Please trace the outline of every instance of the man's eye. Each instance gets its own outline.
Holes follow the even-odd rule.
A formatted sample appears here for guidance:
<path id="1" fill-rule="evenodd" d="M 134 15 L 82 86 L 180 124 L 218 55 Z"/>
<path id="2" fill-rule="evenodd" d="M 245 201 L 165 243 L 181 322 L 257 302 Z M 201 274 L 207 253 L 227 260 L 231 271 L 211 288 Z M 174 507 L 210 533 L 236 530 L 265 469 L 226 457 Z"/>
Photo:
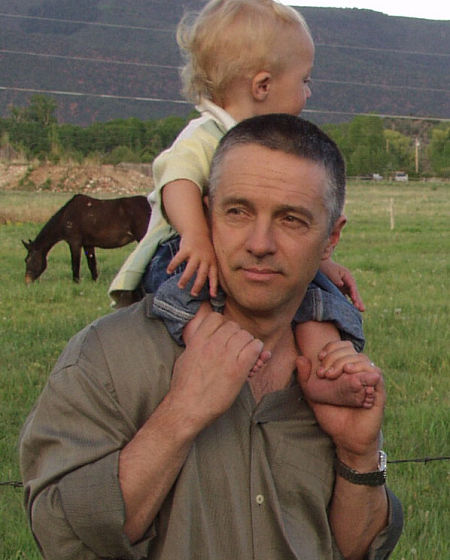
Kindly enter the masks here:
<path id="1" fill-rule="evenodd" d="M 229 215 L 236 216 L 242 215 L 244 213 L 243 209 L 236 207 L 232 207 L 227 210 L 227 214 Z"/>
<path id="2" fill-rule="evenodd" d="M 299 218 L 299 217 L 291 215 L 286 215 L 283 219 L 284 223 L 290 226 L 295 227 L 307 227 L 308 225 L 305 220 Z"/>

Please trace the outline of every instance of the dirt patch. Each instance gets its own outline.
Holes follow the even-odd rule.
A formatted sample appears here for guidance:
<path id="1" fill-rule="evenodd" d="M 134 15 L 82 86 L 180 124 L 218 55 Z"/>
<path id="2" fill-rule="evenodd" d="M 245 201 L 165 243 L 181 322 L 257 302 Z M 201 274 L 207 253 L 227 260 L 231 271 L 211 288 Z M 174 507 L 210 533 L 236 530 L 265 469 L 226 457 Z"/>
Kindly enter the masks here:
<path id="1" fill-rule="evenodd" d="M 91 194 L 100 193 L 110 193 L 122 195 L 147 194 L 152 190 L 153 184 L 150 165 L 142 165 L 121 164 L 116 166 L 112 165 L 77 164 L 63 164 L 53 165 L 48 163 L 35 165 L 20 163 L 0 163 L 0 189 L 5 190 L 49 191 L 72 192 Z"/>

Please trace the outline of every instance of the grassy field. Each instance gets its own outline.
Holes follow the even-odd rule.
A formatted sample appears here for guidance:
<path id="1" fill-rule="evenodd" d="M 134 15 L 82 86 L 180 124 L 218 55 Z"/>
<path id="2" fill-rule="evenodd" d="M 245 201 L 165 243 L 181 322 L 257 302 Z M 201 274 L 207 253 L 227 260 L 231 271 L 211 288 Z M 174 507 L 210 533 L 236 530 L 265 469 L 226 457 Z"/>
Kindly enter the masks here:
<path id="1" fill-rule="evenodd" d="M 368 344 L 365 351 L 384 369 L 388 390 L 384 446 L 390 460 L 449 456 L 449 316 L 450 238 L 449 233 L 450 185 L 428 183 L 400 185 L 368 184 L 350 184 L 346 211 L 349 221 L 335 258 L 354 272 L 367 307 L 364 317 Z M 0 286 L 0 421 L 3 428 L 0 437 L 0 482 L 20 480 L 17 458 L 17 438 L 23 421 L 40 391 L 56 358 L 71 335 L 97 316 L 111 312 L 106 292 L 110 281 L 132 246 L 110 251 L 98 251 L 99 279 L 95 284 L 90 279 L 86 264 L 82 262 L 82 282 L 77 285 L 72 283 L 68 247 L 62 242 L 50 252 L 48 268 L 39 281 L 28 287 L 24 283 L 24 250 L 20 239 L 34 238 L 43 222 L 72 195 L 65 194 L 0 192 L 0 249 L 1 255 Z M 393 555 L 394 559 L 443 560 L 450 557 L 448 533 L 449 507 L 449 461 L 442 460 L 423 463 L 395 463 L 389 465 L 388 482 L 404 503 L 405 531 Z M 22 506 L 22 491 L 10 485 L 1 485 L 0 490 L 0 559 L 38 559 L 39 555 L 27 528 Z"/>

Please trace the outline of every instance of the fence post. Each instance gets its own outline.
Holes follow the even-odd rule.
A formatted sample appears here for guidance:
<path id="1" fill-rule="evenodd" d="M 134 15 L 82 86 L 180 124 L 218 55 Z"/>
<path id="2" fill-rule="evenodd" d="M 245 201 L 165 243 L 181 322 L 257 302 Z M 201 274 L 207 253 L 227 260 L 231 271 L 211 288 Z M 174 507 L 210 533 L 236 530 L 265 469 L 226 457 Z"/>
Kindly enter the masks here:
<path id="1" fill-rule="evenodd" d="M 389 209 L 390 217 L 390 230 L 394 230 L 395 225 L 394 208 L 394 198 L 391 198 L 390 201 Z"/>

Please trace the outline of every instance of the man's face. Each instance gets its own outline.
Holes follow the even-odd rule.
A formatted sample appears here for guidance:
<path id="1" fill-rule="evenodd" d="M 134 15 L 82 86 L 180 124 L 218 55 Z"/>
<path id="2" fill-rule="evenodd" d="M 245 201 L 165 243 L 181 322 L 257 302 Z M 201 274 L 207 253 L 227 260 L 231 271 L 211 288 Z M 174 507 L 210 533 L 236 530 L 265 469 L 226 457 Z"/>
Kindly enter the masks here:
<path id="1" fill-rule="evenodd" d="M 308 160 L 253 144 L 231 148 L 223 159 L 220 176 L 211 210 L 211 224 L 213 241 L 219 265 L 220 283 L 227 294 L 227 307 L 244 314 L 268 316 L 285 312 L 293 316 L 301 301 L 308 285 L 315 275 L 322 258 L 329 255 L 331 247 L 337 243 L 340 234 L 336 231 L 329 237 L 327 233 L 328 214 L 324 204 L 324 195 L 326 187 L 326 173 L 322 166 Z"/>

